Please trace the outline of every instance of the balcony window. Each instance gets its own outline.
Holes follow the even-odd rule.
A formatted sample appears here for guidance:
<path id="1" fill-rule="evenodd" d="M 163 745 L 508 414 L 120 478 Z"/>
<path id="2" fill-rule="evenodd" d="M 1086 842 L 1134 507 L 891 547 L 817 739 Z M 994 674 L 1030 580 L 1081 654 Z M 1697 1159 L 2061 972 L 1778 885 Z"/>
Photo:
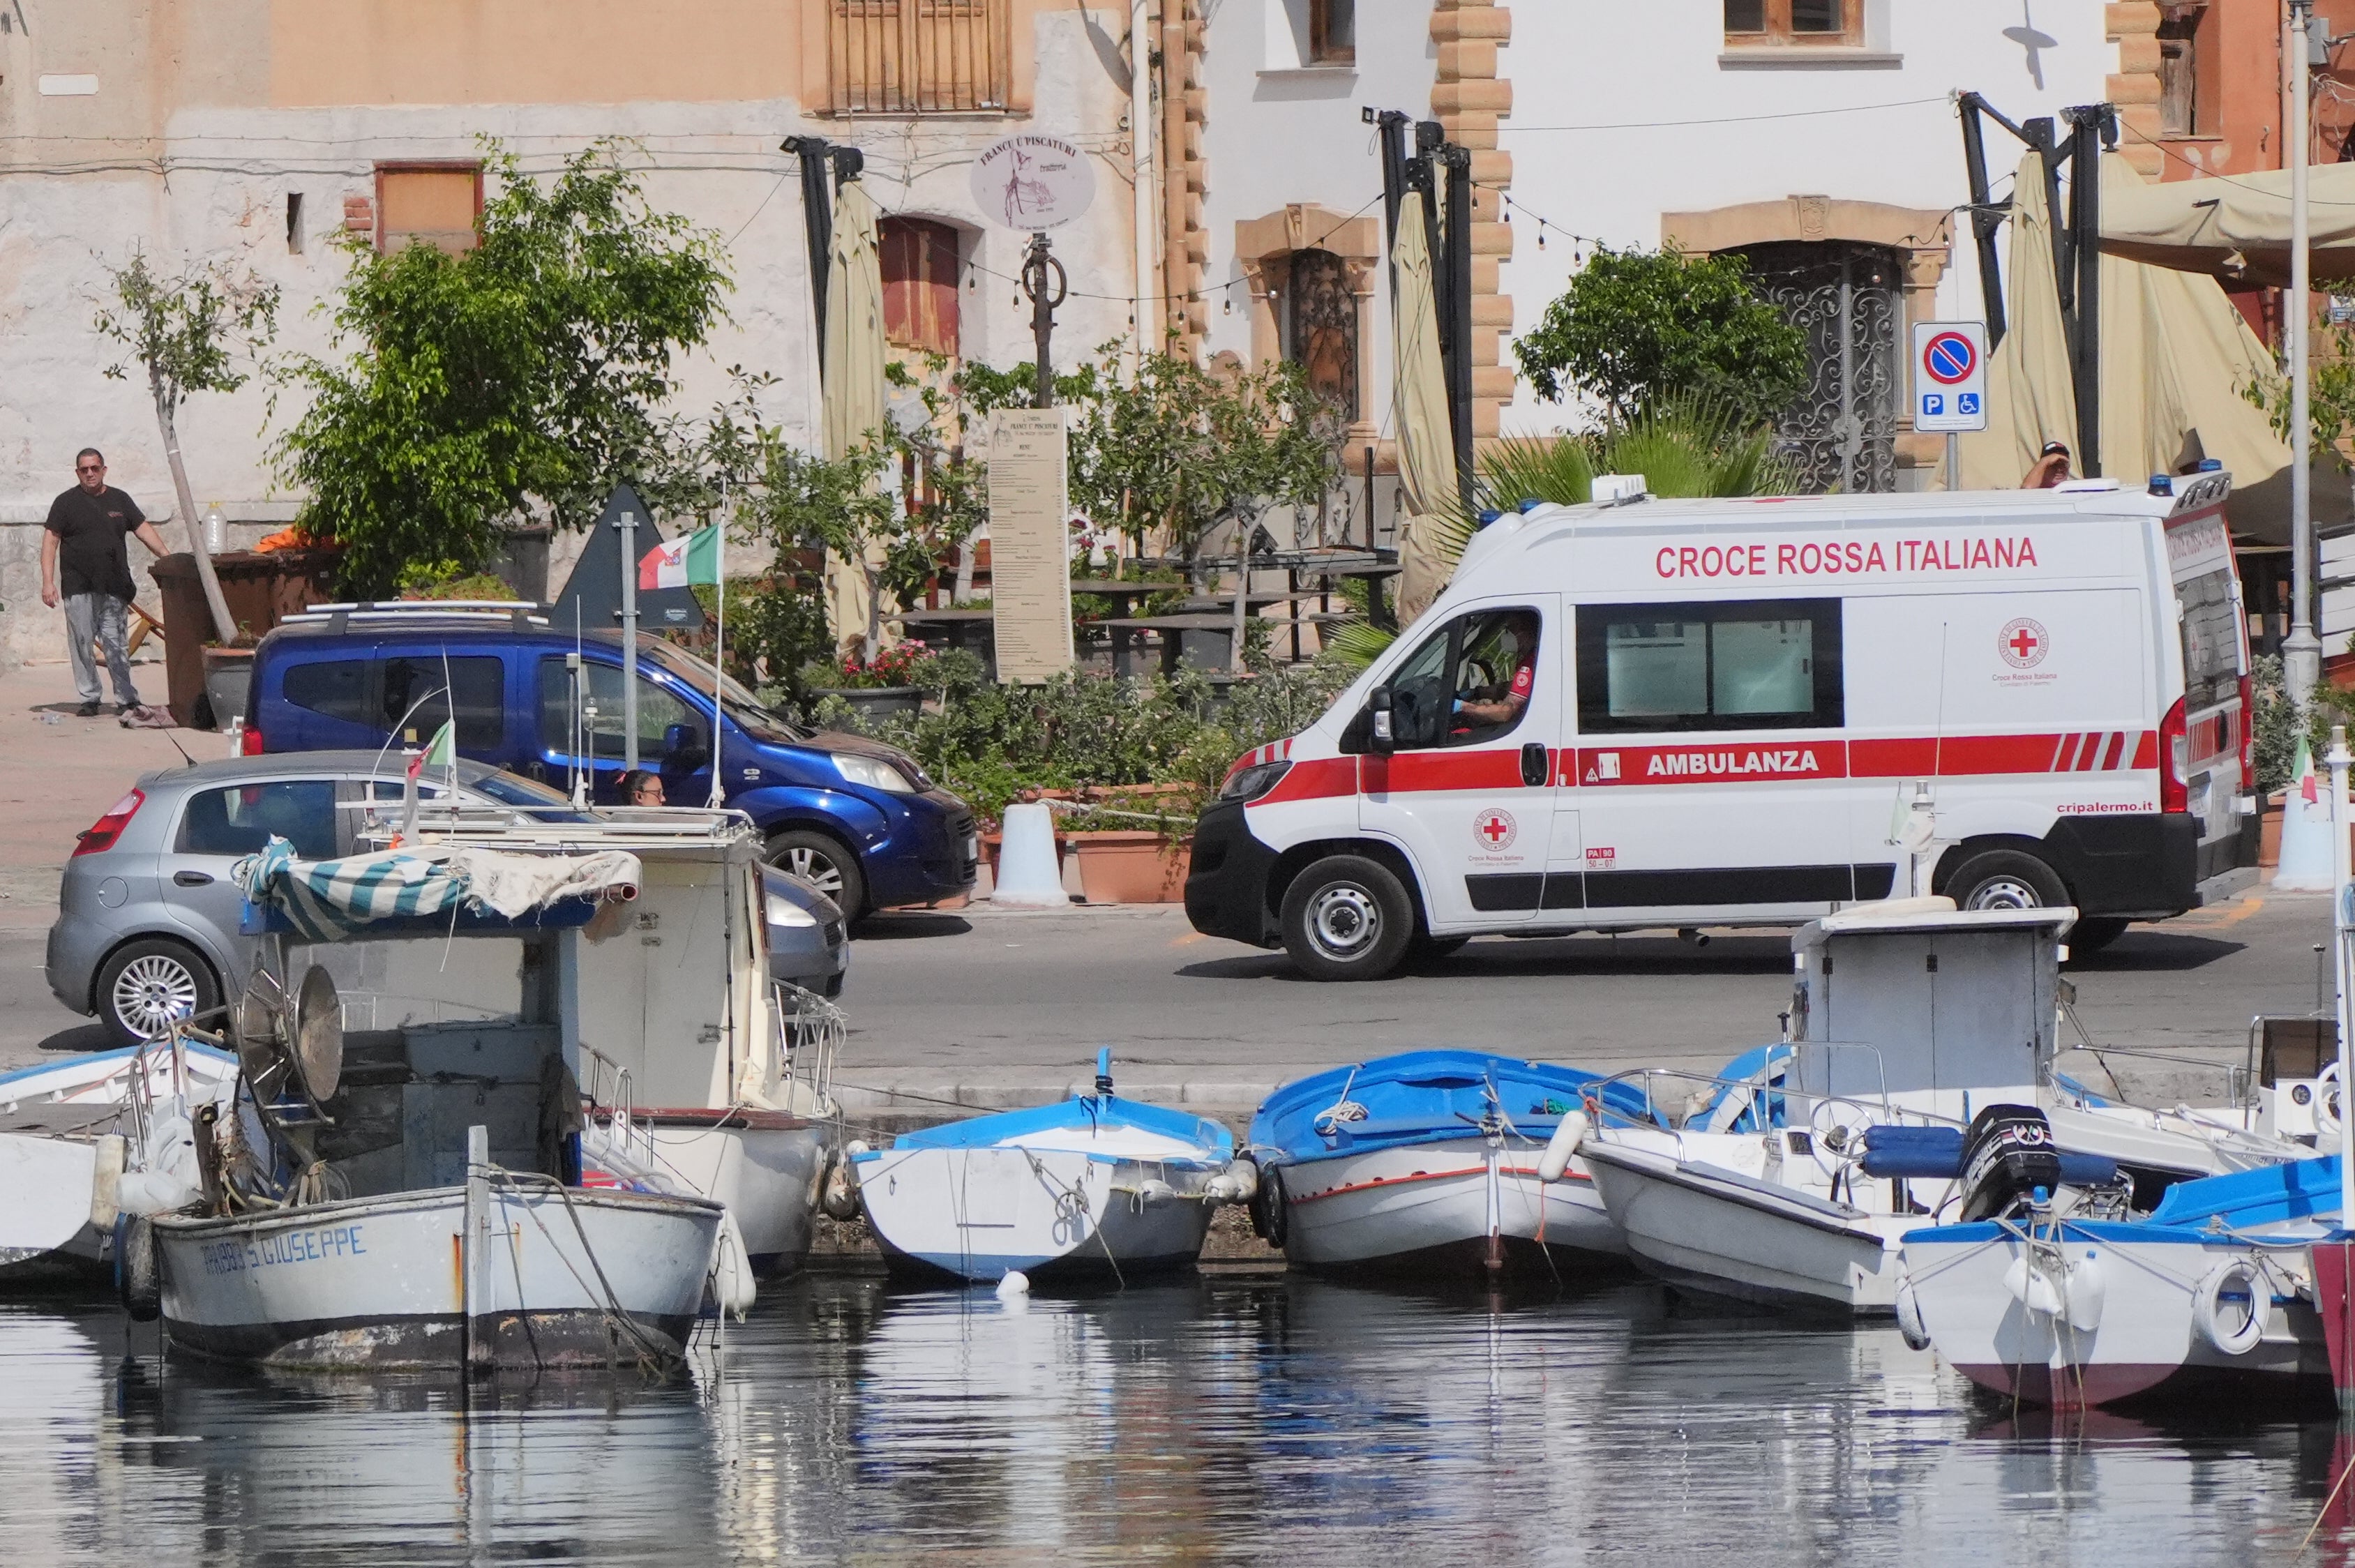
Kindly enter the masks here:
<path id="1" fill-rule="evenodd" d="M 1007 106 L 1010 55 L 1010 0 L 831 0 L 829 27 L 829 78 L 833 112 L 917 114 L 1003 110 Z"/>
<path id="2" fill-rule="evenodd" d="M 1725 43 L 1730 47 L 1860 47 L 1862 43 L 1861 0 L 1723 0 Z"/>
<path id="3" fill-rule="evenodd" d="M 379 251 L 389 255 L 412 243 L 429 243 L 454 255 L 474 249 L 479 242 L 478 227 L 482 206 L 482 177 L 479 165 L 466 164 L 379 165 L 377 168 L 377 245 Z"/>

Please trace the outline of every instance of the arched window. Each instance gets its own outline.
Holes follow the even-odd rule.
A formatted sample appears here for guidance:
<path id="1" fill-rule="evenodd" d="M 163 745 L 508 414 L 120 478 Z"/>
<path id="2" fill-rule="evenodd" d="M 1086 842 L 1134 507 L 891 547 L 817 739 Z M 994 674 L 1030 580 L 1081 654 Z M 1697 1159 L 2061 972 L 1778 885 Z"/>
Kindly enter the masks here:
<path id="1" fill-rule="evenodd" d="M 1305 368 L 1310 384 L 1344 420 L 1355 420 L 1359 412 L 1358 378 L 1358 304 L 1343 258 L 1326 251 L 1311 249 L 1293 252 L 1284 300 L 1283 354 L 1285 359 Z"/>
<path id="2" fill-rule="evenodd" d="M 1806 336 L 1810 384 L 1777 423 L 1806 491 L 1885 492 L 1896 489 L 1896 439 L 1902 378 L 1898 340 L 1901 269 L 1896 252 L 1886 246 L 1835 240 L 1792 240 L 1744 245 L 1736 251 L 1748 261 L 1756 291 L 1780 306 Z"/>
<path id="3" fill-rule="evenodd" d="M 887 342 L 896 346 L 954 357 L 959 354 L 959 280 L 961 255 L 959 231 L 945 224 L 920 219 L 883 218 L 878 227 Z"/>

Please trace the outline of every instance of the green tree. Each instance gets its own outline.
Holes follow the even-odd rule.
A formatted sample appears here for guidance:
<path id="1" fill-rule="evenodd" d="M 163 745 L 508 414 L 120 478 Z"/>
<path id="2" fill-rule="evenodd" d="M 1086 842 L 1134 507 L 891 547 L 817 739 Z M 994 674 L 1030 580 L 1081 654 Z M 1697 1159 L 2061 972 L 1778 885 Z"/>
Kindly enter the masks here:
<path id="1" fill-rule="evenodd" d="M 509 523 L 541 515 L 564 527 L 587 527 L 615 481 L 656 473 L 674 461 L 659 407 L 674 389 L 674 357 L 704 343 L 719 317 L 726 282 L 717 236 L 652 208 L 612 143 L 586 148 L 546 183 L 524 177 L 512 156 L 485 143 L 491 188 L 474 248 L 455 255 L 419 243 L 379 256 L 358 236 L 346 240 L 351 267 L 331 315 L 347 358 L 301 357 L 288 373 L 313 400 L 274 449 L 282 477 L 309 496 L 303 526 L 344 543 L 343 585 L 353 593 L 383 593 L 416 561 L 444 560 L 471 571 L 495 552 Z"/>
<path id="2" fill-rule="evenodd" d="M 1743 260 L 1732 254 L 1693 258 L 1671 247 L 1659 251 L 1599 250 L 1548 308 L 1537 327 L 1515 344 L 1522 371 L 1540 396 L 1553 401 L 1572 389 L 1602 400 L 1614 422 L 1626 422 L 1657 400 L 1677 394 L 1698 394 L 1721 401 L 1744 419 L 1763 420 L 1779 413 L 1806 386 L 1807 367 L 1804 335 L 1777 306 L 1755 294 Z"/>
<path id="3" fill-rule="evenodd" d="M 129 350 L 130 360 L 109 366 L 103 374 L 113 379 L 128 379 L 134 361 L 145 377 L 185 526 L 217 636 L 226 644 L 237 634 L 204 539 L 176 430 L 176 412 L 193 391 L 235 391 L 250 379 L 250 364 L 274 335 L 280 291 L 250 272 L 240 272 L 224 262 L 194 263 L 169 277 L 157 274 L 136 249 L 126 266 L 107 271 L 112 293 L 95 316 L 95 330 Z"/>

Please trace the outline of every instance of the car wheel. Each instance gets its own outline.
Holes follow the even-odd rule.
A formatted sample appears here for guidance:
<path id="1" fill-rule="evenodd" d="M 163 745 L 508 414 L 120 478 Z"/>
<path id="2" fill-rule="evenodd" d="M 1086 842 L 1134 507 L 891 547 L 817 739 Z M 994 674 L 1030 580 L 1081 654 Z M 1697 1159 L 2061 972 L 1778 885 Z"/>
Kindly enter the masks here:
<path id="1" fill-rule="evenodd" d="M 1376 979 L 1394 971 L 1414 933 L 1414 912 L 1406 889 L 1395 874 L 1372 859 L 1352 854 L 1328 857 L 1309 866 L 1292 882 L 1284 897 L 1282 913 L 1283 944 L 1296 965 L 1314 979 L 1338 981 Z"/>
<path id="2" fill-rule="evenodd" d="M 2012 850 L 1992 850 L 1970 857 L 1947 882 L 1947 891 L 1960 910 L 2014 910 L 2066 907 L 2071 901 L 2067 888 L 2046 862 L 2032 854 Z"/>
<path id="3" fill-rule="evenodd" d="M 2081 918 L 2072 928 L 2065 940 L 2073 955 L 2095 953 L 2108 946 L 2126 932 L 2130 923 L 2122 917 Z"/>
<path id="4" fill-rule="evenodd" d="M 808 829 L 791 829 L 775 834 L 768 842 L 767 859 L 772 866 L 802 878 L 831 899 L 842 911 L 846 921 L 855 921 L 866 912 L 864 879 L 856 856 L 830 835 Z"/>
<path id="5" fill-rule="evenodd" d="M 133 1045 L 164 1036 L 175 1017 L 208 1012 L 219 1005 L 219 988 L 207 962 L 186 944 L 165 938 L 144 938 L 123 944 L 100 968 L 94 991 L 99 1018 L 121 1045 Z"/>

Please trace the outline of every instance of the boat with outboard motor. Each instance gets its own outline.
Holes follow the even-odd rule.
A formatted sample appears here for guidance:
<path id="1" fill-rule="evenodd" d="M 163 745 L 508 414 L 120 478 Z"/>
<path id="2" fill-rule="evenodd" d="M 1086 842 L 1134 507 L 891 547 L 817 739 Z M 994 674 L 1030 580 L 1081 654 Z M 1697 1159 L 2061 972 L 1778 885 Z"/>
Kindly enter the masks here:
<path id="1" fill-rule="evenodd" d="M 1639 1266 L 1679 1285 L 1766 1304 L 1858 1313 L 1895 1309 L 1900 1241 L 1910 1231 L 1962 1216 L 1976 1219 L 2009 1201 L 2012 1155 L 2023 1149 L 2064 1150 L 2070 1198 L 2124 1219 L 2178 1180 L 2279 1164 L 2309 1151 L 2253 1133 L 2228 1115 L 2164 1116 L 2053 1084 L 2051 1072 L 2060 1008 L 2060 940 L 2075 916 L 2070 910 L 1962 911 L 1934 897 L 1864 905 L 1809 923 L 1793 938 L 1796 975 L 1786 1042 L 1750 1076 L 1707 1079 L 1654 1069 L 1618 1076 L 1611 1087 L 1639 1093 L 1636 1115 L 1600 1093 L 1555 1136 L 1582 1159 Z"/>
<path id="2" fill-rule="evenodd" d="M 2328 1156 L 2170 1186 L 2147 1218 L 2104 1217 L 2041 1181 L 1984 1216 L 1912 1231 L 1903 1238 L 1895 1311 L 1909 1342 L 1936 1352 L 1976 1384 L 2019 1403 L 2065 1408 L 2095 1406 L 2138 1397 L 2176 1397 L 2231 1385 L 2238 1395 L 2285 1404 L 2329 1400 L 2329 1368 L 2309 1252 L 2339 1229 L 2340 1160 Z"/>
<path id="3" fill-rule="evenodd" d="M 1055 1104 L 958 1120 L 900 1136 L 886 1149 L 850 1148 L 847 1165 L 869 1224 L 895 1272 L 987 1283 L 1018 1273 L 1032 1281 L 1134 1275 L 1190 1266 L 1198 1259 L 1215 1206 L 1249 1197 L 1252 1168 L 1235 1158 L 1232 1136 L 1216 1122 L 1114 1094 L 1109 1047 L 1099 1051 L 1093 1092 Z"/>
<path id="4" fill-rule="evenodd" d="M 1562 1117 L 1596 1093 L 1629 1115 L 1640 1111 L 1640 1091 L 1577 1069 L 1453 1049 L 1409 1052 L 1324 1072 L 1284 1086 L 1258 1107 L 1245 1150 L 1261 1173 L 1252 1209 L 1255 1230 L 1295 1264 L 1316 1269 L 1464 1275 L 1590 1268 L 1600 1259 L 1625 1257 L 1625 1243 L 1577 1160 L 1547 1180 L 1539 1168 Z"/>

